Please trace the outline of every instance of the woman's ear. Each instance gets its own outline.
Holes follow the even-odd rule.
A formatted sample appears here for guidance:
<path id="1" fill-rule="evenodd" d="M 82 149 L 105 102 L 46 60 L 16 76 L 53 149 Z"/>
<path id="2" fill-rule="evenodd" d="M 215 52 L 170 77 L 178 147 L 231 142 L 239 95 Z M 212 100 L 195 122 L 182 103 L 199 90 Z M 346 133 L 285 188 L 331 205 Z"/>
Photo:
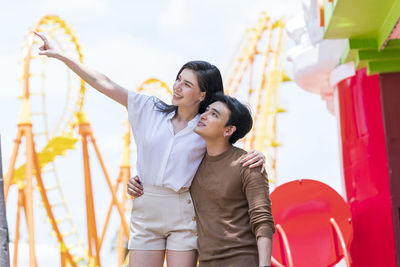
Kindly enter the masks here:
<path id="1" fill-rule="evenodd" d="M 206 96 L 206 92 L 201 92 L 200 97 L 200 102 L 204 100 Z"/>

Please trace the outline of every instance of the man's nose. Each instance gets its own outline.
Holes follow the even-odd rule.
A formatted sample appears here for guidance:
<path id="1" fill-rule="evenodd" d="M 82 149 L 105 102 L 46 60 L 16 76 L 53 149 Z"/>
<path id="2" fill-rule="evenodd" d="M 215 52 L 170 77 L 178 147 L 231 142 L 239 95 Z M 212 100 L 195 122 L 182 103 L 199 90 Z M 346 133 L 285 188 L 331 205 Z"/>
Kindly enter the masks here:
<path id="1" fill-rule="evenodd" d="M 207 110 L 206 112 L 202 113 L 200 117 L 200 120 L 206 120 L 207 118 Z"/>

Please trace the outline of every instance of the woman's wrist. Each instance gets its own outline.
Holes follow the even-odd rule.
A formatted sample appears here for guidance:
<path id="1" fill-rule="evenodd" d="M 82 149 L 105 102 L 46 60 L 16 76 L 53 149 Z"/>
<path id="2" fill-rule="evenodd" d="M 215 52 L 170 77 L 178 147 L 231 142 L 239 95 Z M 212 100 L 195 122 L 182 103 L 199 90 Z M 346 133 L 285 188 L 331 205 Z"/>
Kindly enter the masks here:
<path id="1" fill-rule="evenodd" d="M 58 59 L 59 60 L 64 62 L 68 60 L 69 58 L 65 55 L 63 51 L 56 51 L 55 56 L 54 54 L 54 58 Z"/>

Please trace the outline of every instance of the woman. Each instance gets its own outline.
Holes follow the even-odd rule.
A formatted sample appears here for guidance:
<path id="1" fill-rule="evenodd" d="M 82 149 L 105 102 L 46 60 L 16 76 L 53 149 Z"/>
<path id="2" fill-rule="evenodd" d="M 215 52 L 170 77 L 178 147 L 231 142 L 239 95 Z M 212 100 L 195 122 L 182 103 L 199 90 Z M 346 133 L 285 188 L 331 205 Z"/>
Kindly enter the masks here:
<path id="1" fill-rule="evenodd" d="M 193 132 L 200 114 L 206 109 L 213 94 L 219 91 L 223 91 L 222 79 L 219 71 L 215 66 L 203 61 L 194 61 L 186 63 L 179 71 L 173 86 L 173 92 L 172 105 L 168 105 L 155 98 L 129 91 L 113 82 L 108 77 L 69 57 L 51 45 L 43 34 L 36 33 L 43 41 L 39 54 L 55 58 L 63 62 L 73 71 L 95 89 L 126 107 L 137 147 L 137 171 L 144 188 L 144 192 L 142 197 L 134 199 L 133 203 L 129 244 L 130 254 L 130 266 L 139 267 L 162 267 L 166 253 L 168 266 L 177 267 L 196 266 L 197 258 L 197 244 L 194 210 L 188 189 L 196 171 L 206 150 L 205 143 L 202 138 Z M 260 166 L 264 162 L 262 154 L 254 152 L 250 154 L 246 163 Z"/>

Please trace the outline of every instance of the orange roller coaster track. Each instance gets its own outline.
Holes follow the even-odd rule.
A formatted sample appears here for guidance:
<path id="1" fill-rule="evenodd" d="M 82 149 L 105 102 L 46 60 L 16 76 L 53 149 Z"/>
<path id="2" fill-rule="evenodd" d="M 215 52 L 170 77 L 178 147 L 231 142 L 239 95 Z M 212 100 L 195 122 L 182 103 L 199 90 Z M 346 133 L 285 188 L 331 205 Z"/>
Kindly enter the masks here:
<path id="1" fill-rule="evenodd" d="M 280 83 L 289 80 L 287 76 L 284 75 L 281 63 L 282 59 L 282 55 L 284 24 L 282 20 L 273 21 L 265 12 L 262 13 L 253 27 L 248 28 L 236 56 L 230 66 L 225 80 L 226 90 L 229 95 L 240 97 L 246 97 L 245 101 L 252 107 L 254 124 L 252 130 L 246 137 L 243 142 L 243 146 L 246 150 L 253 149 L 261 151 L 267 156 L 267 160 L 273 164 L 267 164 L 273 175 L 269 177 L 272 183 L 276 184 L 276 149 L 279 145 L 276 139 L 276 114 L 286 111 L 278 106 L 278 95 Z"/>
<path id="2" fill-rule="evenodd" d="M 6 200 L 11 186 L 15 184 L 18 188 L 18 196 L 14 250 L 13 266 L 17 266 L 21 209 L 24 209 L 28 234 L 30 266 L 38 266 L 35 254 L 34 217 L 33 199 L 34 187 L 33 175 L 36 177 L 36 184 L 49 220 L 60 247 L 61 265 L 80 266 L 86 262 L 89 266 L 100 266 L 100 251 L 108 223 L 109 213 L 100 238 L 98 235 L 94 208 L 92 182 L 90 168 L 88 145 L 92 144 L 111 193 L 112 198 L 109 210 L 116 206 L 121 220 L 121 226 L 119 238 L 126 240 L 129 234 L 128 224 L 125 219 L 123 206 L 119 202 L 117 198 L 118 181 L 127 181 L 130 173 L 125 170 L 130 166 L 121 166 L 121 171 L 117 181 L 117 185 L 113 186 L 100 153 L 91 127 L 82 110 L 85 91 L 85 83 L 79 79 L 73 106 L 66 107 L 60 121 L 65 123 L 64 129 L 54 131 L 56 135 L 50 139 L 48 128 L 46 124 L 42 133 L 34 134 L 32 124 L 32 117 L 37 115 L 44 116 L 44 121 L 47 122 L 45 109 L 36 114 L 31 111 L 31 103 L 35 101 L 32 97 L 39 96 L 45 97 L 44 87 L 40 92 L 32 93 L 30 86 L 32 77 L 38 77 L 44 80 L 44 67 L 41 73 L 33 73 L 32 61 L 46 60 L 42 57 L 33 56 L 32 51 L 37 41 L 32 31 L 46 32 L 53 41 L 59 45 L 61 49 L 68 47 L 73 50 L 78 59 L 83 63 L 83 57 L 76 37 L 67 24 L 57 16 L 45 15 L 37 22 L 29 33 L 24 48 L 22 83 L 22 106 L 18 122 L 18 130 L 5 181 L 5 192 Z M 80 139 L 82 143 L 86 204 L 88 249 L 83 248 L 81 241 L 78 236 L 75 244 L 66 242 L 66 236 L 77 235 L 76 227 L 72 222 L 69 230 L 62 232 L 58 225 L 63 221 L 72 219 L 67 208 L 63 218 L 56 218 L 54 207 L 61 205 L 66 206 L 58 179 L 54 188 L 46 187 L 46 182 L 43 175 L 43 169 L 47 168 L 54 163 L 55 158 L 64 154 L 69 150 L 74 148 L 75 144 Z M 24 156 L 25 163 L 15 170 L 15 166 L 19 152 L 21 141 L 25 138 L 26 152 Z M 61 201 L 57 203 L 52 203 L 47 195 L 49 190 L 58 190 L 61 195 Z M 41 135 L 47 136 L 47 145 L 38 153 L 35 140 Z M 68 111 L 72 111 L 69 118 L 64 114 Z M 75 137 L 76 127 L 80 138 Z M 54 165 L 50 169 L 55 173 Z"/>

